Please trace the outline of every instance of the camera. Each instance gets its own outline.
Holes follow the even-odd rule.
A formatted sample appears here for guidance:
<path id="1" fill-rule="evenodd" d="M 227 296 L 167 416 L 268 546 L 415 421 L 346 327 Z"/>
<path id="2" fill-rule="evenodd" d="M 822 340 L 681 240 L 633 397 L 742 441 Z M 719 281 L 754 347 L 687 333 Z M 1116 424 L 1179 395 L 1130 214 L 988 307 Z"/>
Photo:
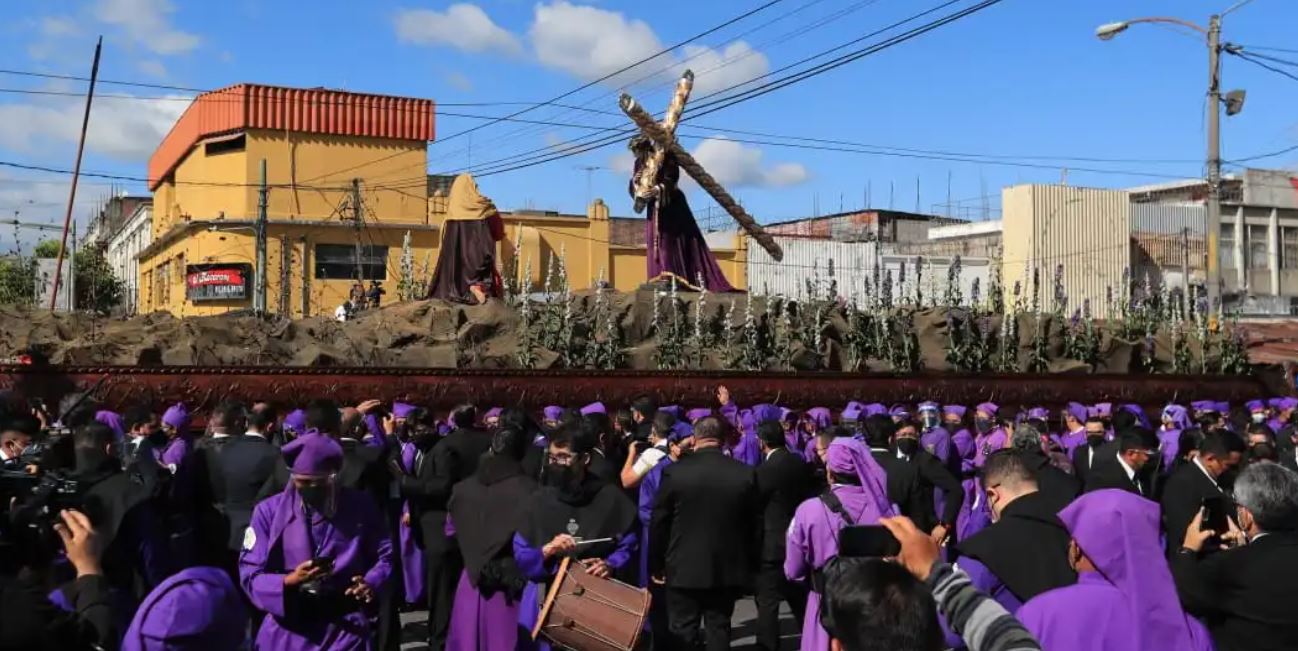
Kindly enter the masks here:
<path id="1" fill-rule="evenodd" d="M 68 477 L 60 470 L 39 475 L 33 475 L 20 471 L 0 471 L 0 499 L 15 504 L 4 521 L 4 538 L 37 556 L 52 556 L 61 546 L 59 537 L 53 528 L 60 521 L 59 512 L 66 510 L 82 508 L 83 487 L 78 480 Z"/>

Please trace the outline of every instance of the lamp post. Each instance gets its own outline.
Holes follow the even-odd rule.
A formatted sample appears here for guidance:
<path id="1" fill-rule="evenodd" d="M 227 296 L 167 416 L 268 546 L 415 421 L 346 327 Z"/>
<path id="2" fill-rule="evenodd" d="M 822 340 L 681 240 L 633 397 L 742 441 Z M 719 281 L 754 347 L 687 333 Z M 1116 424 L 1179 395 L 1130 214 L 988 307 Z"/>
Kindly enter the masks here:
<path id="1" fill-rule="evenodd" d="M 1199 33 L 1204 37 L 1208 53 L 1207 134 L 1206 168 L 1208 191 L 1206 201 L 1206 240 L 1207 244 L 1206 285 L 1210 310 L 1220 298 L 1221 272 L 1219 258 L 1219 246 L 1221 215 L 1220 196 L 1221 180 L 1220 125 L 1220 106 L 1222 100 L 1220 89 L 1220 55 L 1223 48 L 1220 42 L 1220 18 L 1251 0 L 1243 0 L 1220 14 L 1211 16 L 1207 28 L 1178 18 L 1166 17 L 1146 17 L 1101 25 L 1096 31 L 1096 36 L 1102 40 L 1110 40 L 1133 25 L 1141 23 L 1164 23 L 1185 27 Z M 1236 114 L 1242 105 L 1242 98 L 1239 104 L 1228 108 L 1228 115 Z"/>

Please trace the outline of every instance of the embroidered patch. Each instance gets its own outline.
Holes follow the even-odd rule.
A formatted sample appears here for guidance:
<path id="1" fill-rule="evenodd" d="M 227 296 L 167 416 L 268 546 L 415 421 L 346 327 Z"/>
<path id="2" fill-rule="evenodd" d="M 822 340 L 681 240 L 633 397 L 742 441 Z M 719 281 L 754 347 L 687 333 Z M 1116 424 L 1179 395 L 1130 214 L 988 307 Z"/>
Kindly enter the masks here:
<path id="1" fill-rule="evenodd" d="M 256 543 L 257 538 L 254 530 L 252 527 L 248 527 L 245 531 L 243 539 L 243 550 L 248 551 L 252 550 Z"/>
<path id="2" fill-rule="evenodd" d="M 578 533 L 580 528 L 578 524 L 575 519 L 570 519 L 568 523 L 566 528 L 567 532 L 570 536 L 576 536 Z"/>

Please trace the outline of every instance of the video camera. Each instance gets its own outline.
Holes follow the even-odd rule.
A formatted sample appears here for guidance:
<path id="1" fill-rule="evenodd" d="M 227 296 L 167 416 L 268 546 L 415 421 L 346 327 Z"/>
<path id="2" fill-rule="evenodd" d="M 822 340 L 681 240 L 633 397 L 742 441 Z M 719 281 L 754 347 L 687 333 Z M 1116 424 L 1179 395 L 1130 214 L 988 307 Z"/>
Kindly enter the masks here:
<path id="1" fill-rule="evenodd" d="M 35 563 L 50 559 L 61 547 L 61 541 L 53 526 L 60 522 L 60 511 L 71 509 L 83 509 L 83 485 L 60 470 L 36 474 L 12 470 L 0 470 L 0 503 L 13 505 L 6 517 L 0 518 L 0 536 L 7 543 L 16 547 L 21 557 Z"/>

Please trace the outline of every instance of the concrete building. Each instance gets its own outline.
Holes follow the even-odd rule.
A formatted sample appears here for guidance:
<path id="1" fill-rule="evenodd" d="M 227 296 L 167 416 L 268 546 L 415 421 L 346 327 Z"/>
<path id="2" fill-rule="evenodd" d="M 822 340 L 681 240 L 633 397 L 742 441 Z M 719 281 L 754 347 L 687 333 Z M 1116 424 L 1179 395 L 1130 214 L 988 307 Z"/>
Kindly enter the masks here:
<path id="1" fill-rule="evenodd" d="M 125 283 L 123 308 L 127 314 L 137 313 L 139 296 L 139 254 L 152 243 L 152 203 L 139 203 L 130 216 L 125 219 L 107 241 L 105 256 L 115 275 Z"/>
<path id="2" fill-rule="evenodd" d="M 93 212 L 88 222 L 83 236 L 79 244 L 83 246 L 104 246 L 108 241 L 136 211 L 140 205 L 153 203 L 150 196 L 131 196 L 113 189 L 107 198 L 100 202 Z"/>
<path id="3" fill-rule="evenodd" d="M 410 231 L 415 260 L 421 260 L 437 249 L 439 225 L 430 221 L 426 171 L 428 141 L 434 138 L 434 106 L 429 100 L 316 89 L 298 89 L 242 84 L 199 95 L 176 123 L 149 160 L 149 187 L 153 192 L 152 241 L 139 255 L 139 311 L 166 310 L 178 315 L 199 315 L 251 308 L 254 283 L 255 253 L 253 227 L 258 216 L 263 163 L 266 171 L 268 231 L 267 304 L 270 310 L 296 316 L 325 313 L 344 301 L 355 279 L 385 281 L 390 295 L 394 294 L 403 238 Z"/>

